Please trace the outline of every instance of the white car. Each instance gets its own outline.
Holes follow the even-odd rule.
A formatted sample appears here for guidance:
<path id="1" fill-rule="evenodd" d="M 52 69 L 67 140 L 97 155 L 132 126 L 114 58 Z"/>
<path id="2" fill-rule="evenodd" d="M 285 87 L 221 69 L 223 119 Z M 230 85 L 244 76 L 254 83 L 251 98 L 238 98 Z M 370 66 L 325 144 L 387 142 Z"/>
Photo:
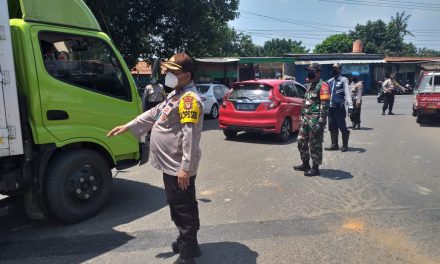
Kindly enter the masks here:
<path id="1" fill-rule="evenodd" d="M 203 103 L 204 114 L 210 115 L 211 118 L 214 119 L 218 118 L 219 112 L 219 107 L 222 103 L 224 95 L 228 93 L 230 89 L 224 85 L 218 84 L 209 83 L 207 84 L 197 84 L 196 86 Z"/>

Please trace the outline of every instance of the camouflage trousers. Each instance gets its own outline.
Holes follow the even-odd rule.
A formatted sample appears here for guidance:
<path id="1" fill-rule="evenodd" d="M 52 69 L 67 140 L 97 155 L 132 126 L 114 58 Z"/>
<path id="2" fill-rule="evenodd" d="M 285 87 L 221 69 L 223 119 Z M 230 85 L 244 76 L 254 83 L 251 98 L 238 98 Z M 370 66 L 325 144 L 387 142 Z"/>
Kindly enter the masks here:
<path id="1" fill-rule="evenodd" d="M 301 117 L 301 126 L 298 135 L 297 141 L 301 159 L 304 163 L 308 163 L 311 156 L 313 165 L 318 165 L 322 164 L 322 160 L 323 146 L 322 148 L 323 139 L 324 127 L 318 128 L 315 126 L 318 122 L 318 117 L 312 116 Z"/>

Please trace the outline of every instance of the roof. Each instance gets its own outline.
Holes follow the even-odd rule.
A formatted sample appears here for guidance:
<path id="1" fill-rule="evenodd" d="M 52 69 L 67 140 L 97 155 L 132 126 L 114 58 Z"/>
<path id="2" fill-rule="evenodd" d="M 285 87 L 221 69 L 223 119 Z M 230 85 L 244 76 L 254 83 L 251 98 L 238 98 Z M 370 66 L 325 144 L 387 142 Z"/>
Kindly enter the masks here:
<path id="1" fill-rule="evenodd" d="M 20 5 L 24 20 L 29 21 L 45 23 L 90 29 L 92 30 L 101 31 L 101 29 L 95 17 L 86 4 L 82 1 L 78 1 L 42 0 L 21 0 Z"/>
<path id="2" fill-rule="evenodd" d="M 440 57 L 386 57 L 383 59 L 387 62 L 427 62 L 436 61 L 440 61 Z"/>
<path id="3" fill-rule="evenodd" d="M 248 63 L 294 63 L 295 61 L 295 59 L 294 58 L 286 57 L 242 57 L 238 58 L 240 59 L 239 63 L 243 64 Z"/>
<path id="4" fill-rule="evenodd" d="M 360 59 L 346 60 L 342 60 L 336 59 L 334 60 L 321 60 L 323 61 L 317 60 L 297 60 L 295 63 L 295 65 L 309 65 L 312 63 L 318 63 L 321 65 L 325 65 L 338 63 L 343 64 L 368 64 L 381 63 L 385 63 L 387 62 L 381 59 L 377 60 L 371 60 L 373 59 L 367 60 L 369 59 L 364 60 Z"/>
<path id="5" fill-rule="evenodd" d="M 340 60 L 383 60 L 384 56 L 380 54 L 376 54 L 354 53 L 332 53 L 330 54 L 286 54 L 287 57 L 291 57 L 295 59 L 295 61 L 315 61 L 319 63 L 319 61 Z"/>
<path id="6" fill-rule="evenodd" d="M 197 58 L 194 60 L 198 62 L 213 63 L 224 63 L 237 62 L 241 59 L 237 58 L 233 58 L 221 57 L 215 58 L 217 57 L 213 57 L 211 58 Z"/>
<path id="7" fill-rule="evenodd" d="M 131 69 L 131 74 L 150 75 L 151 75 L 151 68 L 152 64 L 150 62 L 144 61 L 139 61 L 136 65 L 136 66 Z M 161 66 L 161 74 L 165 74 L 166 68 L 167 67 Z"/>

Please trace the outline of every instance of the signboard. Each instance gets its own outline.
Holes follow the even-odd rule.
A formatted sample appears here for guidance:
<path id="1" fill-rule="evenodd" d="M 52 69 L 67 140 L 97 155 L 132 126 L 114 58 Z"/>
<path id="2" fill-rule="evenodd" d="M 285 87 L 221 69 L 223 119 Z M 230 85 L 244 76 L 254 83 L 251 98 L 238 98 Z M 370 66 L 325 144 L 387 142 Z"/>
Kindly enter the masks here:
<path id="1" fill-rule="evenodd" d="M 346 64 L 342 65 L 342 74 L 350 74 L 353 72 L 358 72 L 361 74 L 368 74 L 369 72 L 369 65 L 367 64 L 360 64 L 362 65 L 356 64 Z"/>

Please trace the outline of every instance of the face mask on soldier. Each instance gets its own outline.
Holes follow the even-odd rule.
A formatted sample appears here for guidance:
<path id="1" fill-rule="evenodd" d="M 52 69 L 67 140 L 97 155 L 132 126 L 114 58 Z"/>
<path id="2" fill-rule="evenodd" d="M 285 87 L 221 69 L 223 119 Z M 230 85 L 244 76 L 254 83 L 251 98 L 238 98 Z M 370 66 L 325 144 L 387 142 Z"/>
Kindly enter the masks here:
<path id="1" fill-rule="evenodd" d="M 315 78 L 316 77 L 316 73 L 312 71 L 309 71 L 307 75 L 308 79 L 311 80 Z"/>
<path id="2" fill-rule="evenodd" d="M 335 77 L 339 75 L 341 73 L 339 71 L 334 69 L 333 71 L 332 69 L 332 76 L 336 76 Z"/>

